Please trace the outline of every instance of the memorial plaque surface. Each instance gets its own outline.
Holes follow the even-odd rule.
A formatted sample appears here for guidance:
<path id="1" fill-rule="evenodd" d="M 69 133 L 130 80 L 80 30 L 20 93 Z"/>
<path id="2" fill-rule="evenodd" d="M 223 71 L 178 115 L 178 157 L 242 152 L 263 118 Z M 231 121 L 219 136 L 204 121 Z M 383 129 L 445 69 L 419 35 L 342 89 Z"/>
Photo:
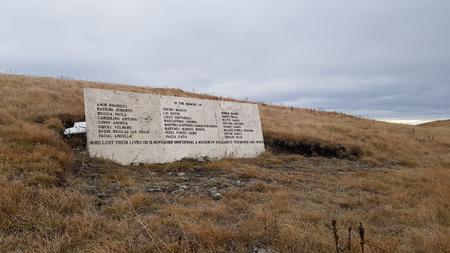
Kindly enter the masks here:
<path id="1" fill-rule="evenodd" d="M 255 157 L 264 151 L 264 145 L 258 107 L 256 104 L 242 103 L 156 95 L 96 89 L 85 89 L 84 94 L 88 149 L 91 156 L 113 160 L 121 164 L 152 163 L 160 163 L 171 162 L 187 158 L 197 159 L 207 157 L 213 159 L 228 157 Z"/>

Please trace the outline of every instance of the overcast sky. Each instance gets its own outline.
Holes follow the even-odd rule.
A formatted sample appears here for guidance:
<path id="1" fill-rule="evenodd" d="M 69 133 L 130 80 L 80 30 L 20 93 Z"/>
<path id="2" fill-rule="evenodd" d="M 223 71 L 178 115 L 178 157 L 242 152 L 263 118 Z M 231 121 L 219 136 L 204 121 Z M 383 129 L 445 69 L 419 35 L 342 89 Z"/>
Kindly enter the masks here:
<path id="1" fill-rule="evenodd" d="M 450 0 L 313 0 L 307 1 L 215 0 L 107 1 L 95 0 L 52 1 L 46 0 L 10 1 L 0 0 L 0 72 L 55 76 L 62 75 L 75 78 L 161 87 L 178 87 L 185 90 L 253 100 L 340 111 L 372 118 L 385 119 L 429 119 L 450 118 Z"/>

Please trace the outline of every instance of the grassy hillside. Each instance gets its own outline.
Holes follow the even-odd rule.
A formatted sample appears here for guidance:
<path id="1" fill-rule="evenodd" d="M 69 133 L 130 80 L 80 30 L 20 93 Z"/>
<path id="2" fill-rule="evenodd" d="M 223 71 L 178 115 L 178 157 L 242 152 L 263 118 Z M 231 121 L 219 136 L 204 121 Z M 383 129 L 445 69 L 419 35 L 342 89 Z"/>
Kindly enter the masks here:
<path id="1" fill-rule="evenodd" d="M 420 125 L 423 127 L 450 127 L 450 120 L 437 120 L 439 121 L 437 121 L 428 122 Z"/>
<path id="2" fill-rule="evenodd" d="M 341 156 L 354 156 L 377 163 L 385 163 L 411 165 L 425 164 L 434 165 L 450 165 L 450 130 L 441 129 L 437 131 L 433 129 L 380 122 L 358 118 L 342 114 L 261 104 L 260 109 L 264 134 L 269 143 L 276 143 L 287 149 L 295 149 L 306 154 L 315 153 L 332 154 L 337 153 L 336 149 L 343 148 Z M 2 132 L 12 138 L 18 129 L 12 125 L 21 125 L 28 134 L 34 128 L 52 128 L 60 131 L 64 122 L 72 120 L 82 120 L 84 116 L 83 97 L 83 88 L 89 87 L 168 95 L 215 99 L 224 99 L 207 95 L 185 92 L 179 89 L 161 89 L 68 80 L 64 80 L 49 78 L 33 78 L 21 76 L 12 76 L 2 75 L 0 79 L 1 89 L 0 116 L 2 123 L 12 123 L 10 131 Z M 49 130 L 40 129 L 43 133 L 52 134 Z"/>
<path id="3" fill-rule="evenodd" d="M 60 132 L 74 121 L 83 120 L 83 88 L 89 87 L 213 99 L 224 99 L 207 95 L 190 93 L 177 89 L 162 89 L 48 78 L 5 75 L 0 76 L 0 201 L 0 252 L 18 251 L 53 252 L 248 252 L 251 247 L 261 247 L 283 252 L 334 252 L 334 240 L 328 224 L 334 219 L 338 221 L 341 248 L 346 248 L 347 227 L 353 226 L 351 249 L 358 253 L 357 226 L 360 221 L 366 226 L 367 240 L 365 246 L 369 252 L 450 252 L 450 222 L 450 185 L 450 128 L 422 126 L 417 127 L 373 121 L 342 114 L 261 104 L 260 110 L 265 140 L 269 151 L 257 159 L 241 159 L 206 162 L 184 161 L 164 165 L 120 166 L 110 162 L 89 158 L 83 147 L 64 139 Z M 212 190 L 220 192 L 224 197 L 218 200 L 208 196 Z"/>

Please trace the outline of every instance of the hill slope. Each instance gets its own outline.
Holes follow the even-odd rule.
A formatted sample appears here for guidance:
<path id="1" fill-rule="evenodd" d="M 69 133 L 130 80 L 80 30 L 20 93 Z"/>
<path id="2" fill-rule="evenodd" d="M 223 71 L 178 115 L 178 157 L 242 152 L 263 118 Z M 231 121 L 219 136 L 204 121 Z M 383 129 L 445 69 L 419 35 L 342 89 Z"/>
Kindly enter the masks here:
<path id="1" fill-rule="evenodd" d="M 262 123 L 265 138 L 272 144 L 279 144 L 280 148 L 295 150 L 306 154 L 317 153 L 331 156 L 338 155 L 346 157 L 355 156 L 377 163 L 386 163 L 411 165 L 424 164 L 450 164 L 450 159 L 443 160 L 439 155 L 450 155 L 448 148 L 450 144 L 450 131 L 436 131 L 432 129 L 418 127 L 414 128 L 408 126 L 374 121 L 331 112 L 321 112 L 312 110 L 273 106 L 262 104 L 260 108 Z M 185 92 L 179 89 L 167 89 L 130 86 L 49 78 L 33 78 L 21 76 L 12 76 L 2 75 L 0 79 L 0 90 L 1 94 L 0 111 L 1 120 L 7 122 L 15 118 L 15 124 L 24 124 L 28 127 L 42 127 L 42 125 L 57 124 L 60 129 L 61 125 L 74 120 L 82 120 L 84 116 L 83 99 L 83 88 L 89 87 L 168 95 L 215 99 L 224 99 L 207 95 Z M 346 149 L 337 152 L 336 146 Z"/>
<path id="2" fill-rule="evenodd" d="M 450 120 L 437 120 L 439 121 L 426 122 L 428 123 L 421 124 L 421 126 L 428 127 L 450 127 Z"/>
<path id="3" fill-rule="evenodd" d="M 265 142 L 270 151 L 255 159 L 241 159 L 207 162 L 185 161 L 162 165 L 121 166 L 107 161 L 89 158 L 84 147 L 75 140 L 65 140 L 60 132 L 74 121 L 83 120 L 83 88 L 89 87 L 213 99 L 222 99 L 208 95 L 191 93 L 176 89 L 160 89 L 50 78 L 0 75 L 0 201 L 0 252 L 19 251 L 52 252 L 248 252 L 250 247 L 260 247 L 285 252 L 325 252 L 334 251 L 333 235 L 327 227 L 332 219 L 337 219 L 340 238 L 347 238 L 347 227 L 353 226 L 354 232 L 360 220 L 366 228 L 366 249 L 377 252 L 403 252 L 407 251 L 448 252 L 450 245 L 447 239 L 450 235 L 450 212 L 448 204 L 450 197 L 450 128 L 415 127 L 373 121 L 342 114 L 261 104 L 260 108 Z M 355 252 L 359 246 L 355 232 L 351 247 Z M 342 249 L 347 244 L 341 240 Z"/>

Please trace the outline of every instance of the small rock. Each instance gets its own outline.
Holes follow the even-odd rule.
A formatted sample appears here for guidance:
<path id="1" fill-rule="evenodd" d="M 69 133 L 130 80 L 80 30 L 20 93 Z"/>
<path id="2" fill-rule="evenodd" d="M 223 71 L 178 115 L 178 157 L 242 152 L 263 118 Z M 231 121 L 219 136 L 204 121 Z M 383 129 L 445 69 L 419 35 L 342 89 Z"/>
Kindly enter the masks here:
<path id="1" fill-rule="evenodd" d="M 109 191 L 113 192 L 118 191 L 122 190 L 121 189 L 121 186 L 119 184 L 115 183 L 111 184 L 109 187 Z"/>
<path id="2" fill-rule="evenodd" d="M 210 196 L 211 197 L 215 200 L 219 200 L 223 198 L 223 195 L 216 190 L 215 188 L 212 188 L 208 190 L 208 192 Z"/>
<path id="3" fill-rule="evenodd" d="M 145 187 L 144 191 L 147 192 L 158 192 L 162 191 L 161 188 L 157 187 Z"/>
<path id="4" fill-rule="evenodd" d="M 187 178 L 186 173 L 180 172 L 182 173 L 177 173 L 177 176 L 180 177 L 181 180 L 186 181 L 188 180 L 188 176 Z"/>
<path id="5" fill-rule="evenodd" d="M 242 182 L 243 181 L 238 180 L 235 182 L 235 186 L 240 187 L 244 186 L 246 184 Z"/>
<path id="6" fill-rule="evenodd" d="M 217 185 L 217 179 L 215 178 L 208 178 L 207 182 L 206 182 L 205 186 L 210 187 L 216 188 L 215 185 Z"/>
<path id="7" fill-rule="evenodd" d="M 97 192 L 96 195 L 98 198 L 105 198 L 106 196 L 107 195 L 103 192 Z"/>
<path id="8" fill-rule="evenodd" d="M 253 246 L 252 249 L 252 251 L 250 252 L 255 253 L 273 253 L 275 252 L 270 249 L 266 247 L 260 246 Z"/>
<path id="9" fill-rule="evenodd" d="M 86 188 L 86 192 L 90 194 L 96 194 L 97 192 L 97 187 L 95 186 L 87 186 Z"/>
<path id="10" fill-rule="evenodd" d="M 125 192 L 128 194 L 132 194 L 136 192 L 136 190 L 134 189 L 129 188 L 125 189 Z"/>
<path id="11" fill-rule="evenodd" d="M 179 188 L 171 192 L 172 195 L 185 192 L 188 188 L 188 186 L 184 185 L 180 185 L 177 187 Z"/>

